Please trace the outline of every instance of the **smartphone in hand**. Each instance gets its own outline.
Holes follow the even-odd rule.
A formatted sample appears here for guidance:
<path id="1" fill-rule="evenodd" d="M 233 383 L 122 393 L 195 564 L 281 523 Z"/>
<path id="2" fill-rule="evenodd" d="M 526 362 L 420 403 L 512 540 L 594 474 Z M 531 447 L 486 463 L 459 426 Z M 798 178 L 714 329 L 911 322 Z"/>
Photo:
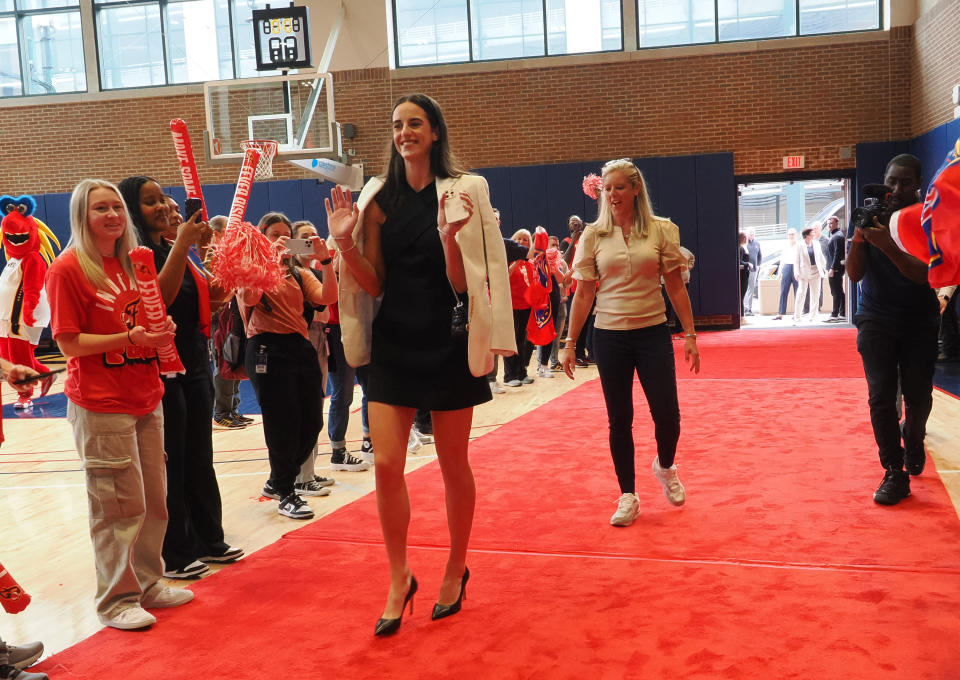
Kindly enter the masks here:
<path id="1" fill-rule="evenodd" d="M 184 209 L 184 217 L 188 220 L 196 213 L 202 211 L 203 207 L 202 199 L 194 197 L 188 197 L 185 202 Z"/>
<path id="2" fill-rule="evenodd" d="M 313 254 L 313 248 L 312 239 L 288 239 L 285 244 L 286 247 L 289 252 L 294 255 L 306 255 Z"/>
<path id="3" fill-rule="evenodd" d="M 458 192 L 451 189 L 445 192 L 444 214 L 447 223 L 457 222 L 468 218 L 469 214 Z"/>

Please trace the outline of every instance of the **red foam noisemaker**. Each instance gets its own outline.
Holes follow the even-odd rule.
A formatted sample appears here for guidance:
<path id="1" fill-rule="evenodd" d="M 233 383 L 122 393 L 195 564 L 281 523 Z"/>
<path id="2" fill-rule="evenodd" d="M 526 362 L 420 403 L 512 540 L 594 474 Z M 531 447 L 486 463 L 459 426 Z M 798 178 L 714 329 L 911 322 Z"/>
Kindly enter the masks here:
<path id="1" fill-rule="evenodd" d="M 206 205 L 202 195 L 202 190 L 198 175 L 195 159 L 186 123 L 182 119 L 177 118 L 170 120 L 170 126 L 182 178 L 187 197 L 200 199 L 202 204 L 202 220 L 207 221 L 208 217 Z"/>
<path id="2" fill-rule="evenodd" d="M 13 578 L 5 568 L 0 563 L 0 604 L 7 613 L 14 614 L 21 612 L 30 604 L 31 598 Z"/>
<path id="3" fill-rule="evenodd" d="M 144 326 L 150 332 L 163 332 L 166 325 L 166 310 L 160 289 L 155 266 L 153 251 L 145 246 L 139 246 L 130 251 L 130 257 L 133 265 L 134 273 L 141 299 L 141 307 L 145 321 Z M 167 378 L 186 373 L 173 341 L 157 349 L 160 373 Z"/>

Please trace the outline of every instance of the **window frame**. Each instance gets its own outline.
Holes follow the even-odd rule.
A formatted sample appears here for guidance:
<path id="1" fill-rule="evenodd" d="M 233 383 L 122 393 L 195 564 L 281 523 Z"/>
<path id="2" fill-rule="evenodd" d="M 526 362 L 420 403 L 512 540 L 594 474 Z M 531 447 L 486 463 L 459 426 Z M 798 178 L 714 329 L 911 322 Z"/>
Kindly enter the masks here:
<path id="1" fill-rule="evenodd" d="M 702 45 L 721 45 L 774 40 L 787 40 L 797 38 L 851 34 L 872 31 L 884 31 L 884 0 L 878 0 L 878 28 L 811 33 L 801 33 L 800 8 L 800 0 L 792 0 L 794 9 L 795 32 L 791 35 L 726 40 L 720 41 L 719 36 L 719 0 L 713 0 L 714 39 L 712 41 L 684 43 L 678 44 L 642 46 L 640 42 L 641 25 L 639 18 L 639 0 L 629 0 L 635 4 L 636 28 L 636 47 L 638 51 Z"/>
<path id="2" fill-rule="evenodd" d="M 397 18 L 397 0 L 391 0 L 392 25 L 394 61 L 393 68 L 398 69 L 404 69 L 434 67 L 450 65 L 481 64 L 534 59 L 557 58 L 584 55 L 613 53 L 626 51 L 625 41 L 626 37 L 624 22 L 625 15 L 624 8 L 624 2 L 635 2 L 635 0 L 619 0 L 620 10 L 620 47 L 616 49 L 600 50 L 585 52 L 567 52 L 560 54 L 550 54 L 549 49 L 549 40 L 547 10 L 547 0 L 540 0 L 542 8 L 543 40 L 544 55 L 495 58 L 491 59 L 473 59 L 474 49 L 472 11 L 472 0 L 463 0 L 466 8 L 467 32 L 467 48 L 468 60 L 445 61 L 429 64 L 416 64 L 400 65 L 400 58 L 401 53 L 400 48 L 398 23 Z"/>
<path id="3" fill-rule="evenodd" d="M 66 5 L 48 8 L 26 9 L 19 8 L 20 0 L 13 0 L 13 10 L 0 11 L 0 19 L 13 19 L 16 43 L 17 61 L 21 93 L 7 96 L 0 96 L 0 101 L 7 101 L 22 98 L 44 97 L 82 94 L 90 91 L 90 86 L 84 63 L 84 88 L 71 90 L 63 92 L 44 92 L 38 93 L 30 92 L 29 84 L 26 79 L 25 62 L 27 56 L 26 51 L 26 41 L 23 32 L 24 20 L 29 17 L 57 14 L 77 13 L 80 22 L 81 30 L 79 35 L 82 53 L 86 47 L 83 35 L 83 20 L 81 3 L 77 0 L 76 5 Z"/>

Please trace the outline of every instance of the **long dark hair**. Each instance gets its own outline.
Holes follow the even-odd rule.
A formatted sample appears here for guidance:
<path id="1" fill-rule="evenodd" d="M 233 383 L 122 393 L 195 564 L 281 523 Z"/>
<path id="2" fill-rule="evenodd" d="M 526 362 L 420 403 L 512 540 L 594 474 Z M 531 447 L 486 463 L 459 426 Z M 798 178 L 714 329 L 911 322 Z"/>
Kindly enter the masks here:
<path id="1" fill-rule="evenodd" d="M 143 185 L 149 182 L 160 182 L 148 176 L 132 176 L 126 178 L 119 183 L 118 188 L 123 199 L 126 204 L 129 216 L 141 243 L 152 248 L 154 244 L 145 223 L 140 204 L 139 194 Z"/>
<path id="2" fill-rule="evenodd" d="M 402 96 L 394 103 L 391 112 L 395 111 L 398 106 L 407 102 L 417 105 L 424 111 L 431 127 L 437 134 L 437 140 L 432 143 L 430 154 L 430 172 L 437 178 L 458 177 L 466 172 L 459 164 L 450 149 L 448 129 L 439 103 L 428 95 L 421 93 L 413 93 Z M 384 190 L 393 202 L 397 200 L 406 184 L 404 160 L 395 147 L 391 138 L 388 149 L 387 169 L 381 177 L 385 182 Z"/>

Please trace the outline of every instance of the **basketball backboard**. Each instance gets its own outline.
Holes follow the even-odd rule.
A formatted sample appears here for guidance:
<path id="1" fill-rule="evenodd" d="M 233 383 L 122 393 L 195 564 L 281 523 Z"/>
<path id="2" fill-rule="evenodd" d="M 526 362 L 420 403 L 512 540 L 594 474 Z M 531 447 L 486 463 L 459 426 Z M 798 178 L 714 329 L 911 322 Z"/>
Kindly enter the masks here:
<path id="1" fill-rule="evenodd" d="M 216 81 L 204 83 L 204 101 L 206 117 L 205 148 L 207 158 L 215 162 L 241 162 L 244 153 L 241 143 L 249 139 L 267 139 L 279 142 L 277 160 L 327 158 L 350 164 L 343 154 L 340 127 L 335 118 L 333 80 L 330 73 L 302 74 Z"/>

